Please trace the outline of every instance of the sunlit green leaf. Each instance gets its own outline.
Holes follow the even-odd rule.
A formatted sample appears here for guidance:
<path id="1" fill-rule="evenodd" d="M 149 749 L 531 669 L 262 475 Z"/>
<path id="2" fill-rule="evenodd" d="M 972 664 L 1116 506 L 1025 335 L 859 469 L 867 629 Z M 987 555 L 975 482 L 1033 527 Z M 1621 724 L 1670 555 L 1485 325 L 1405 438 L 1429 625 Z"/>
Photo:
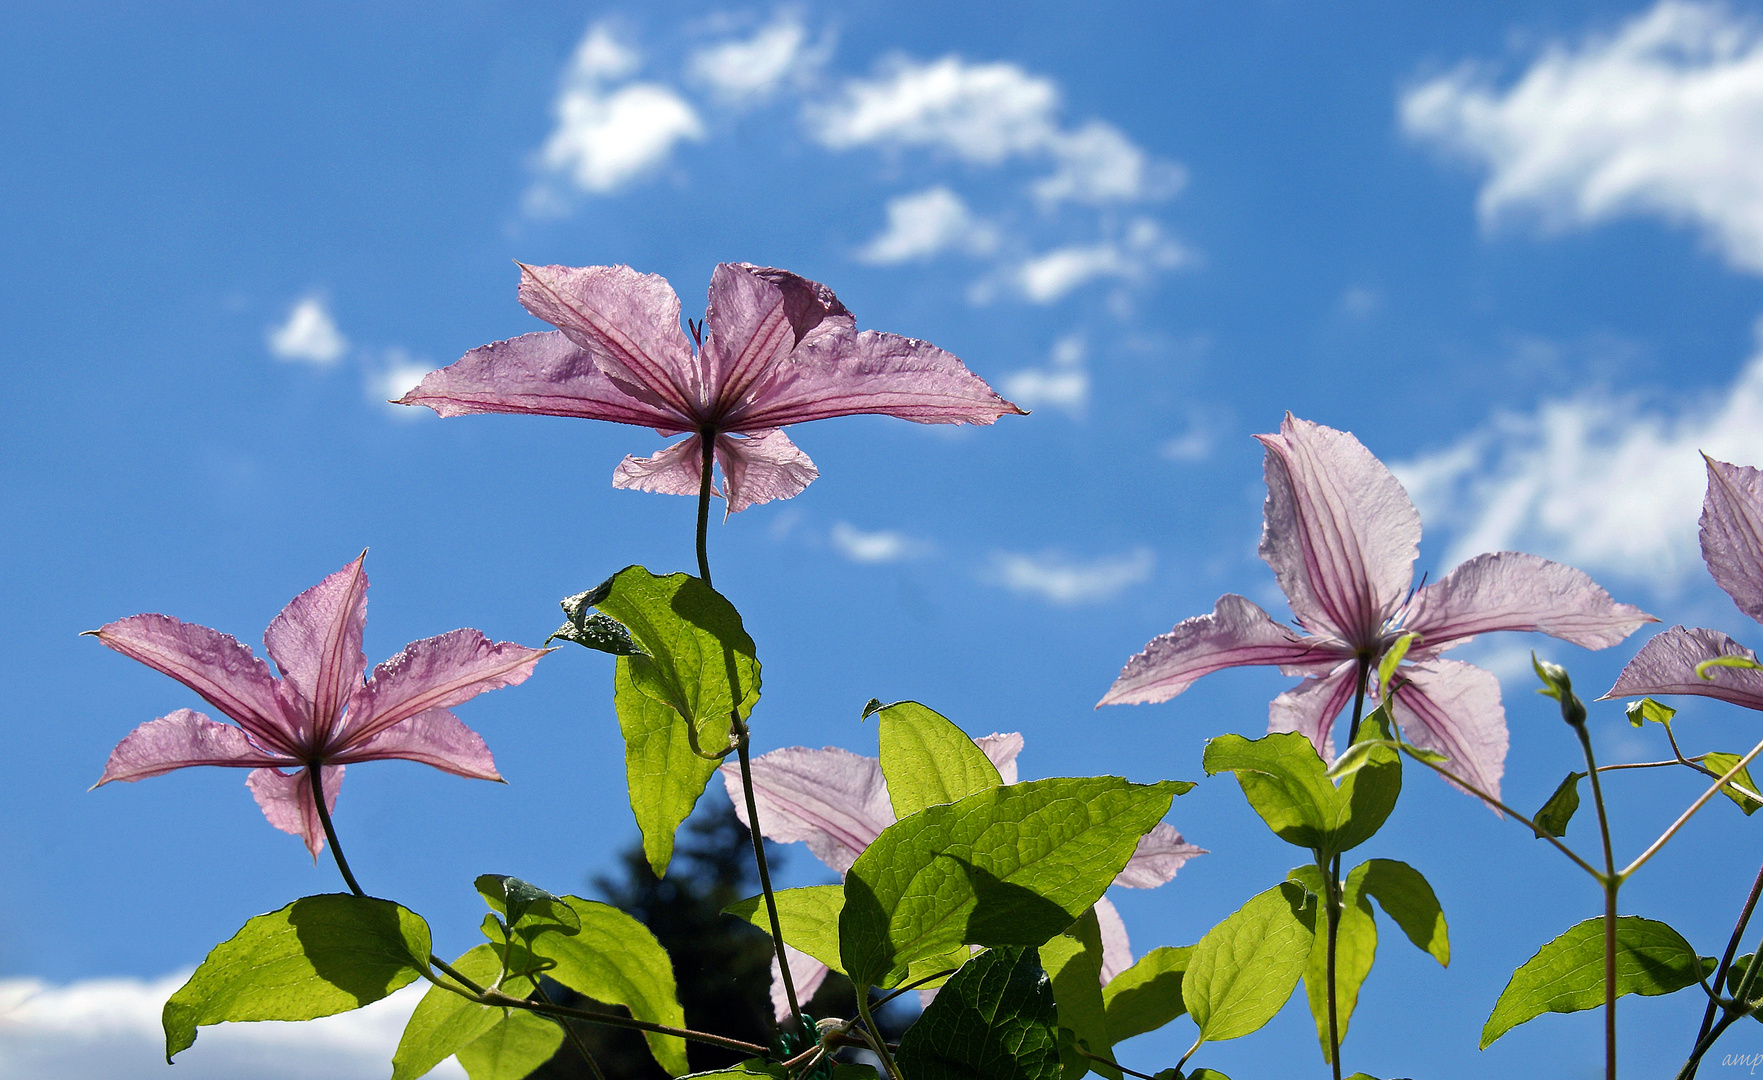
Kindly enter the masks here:
<path id="1" fill-rule="evenodd" d="M 1290 997 L 1308 962 L 1318 915 L 1315 901 L 1300 884 L 1284 882 L 1255 896 L 1211 930 L 1195 946 L 1183 979 L 1183 1001 L 1207 1042 L 1239 1037 L 1259 1029 L 1279 1011 Z"/>
<path id="2" fill-rule="evenodd" d="M 684 1015 L 678 999 L 670 958 L 651 932 L 633 917 L 609 905 L 572 896 L 562 898 L 578 916 L 581 929 L 574 935 L 548 934 L 533 940 L 534 954 L 555 964 L 546 974 L 558 982 L 596 1001 L 627 1007 L 635 1018 L 675 1027 L 684 1027 Z M 688 1071 L 683 1038 L 646 1031 L 644 1036 L 658 1064 L 671 1075 L 678 1076 Z"/>
<path id="3" fill-rule="evenodd" d="M 475 879 L 474 885 L 492 909 L 504 917 L 510 927 L 519 929 L 524 921 L 536 927 L 573 931 L 579 928 L 579 919 L 573 909 L 560 897 L 518 878 L 504 875 L 486 874 Z"/>
<path id="4" fill-rule="evenodd" d="M 839 949 L 839 918 L 844 902 L 843 885 L 824 885 L 782 890 L 774 893 L 781 928 L 785 941 L 792 947 L 810 956 L 835 971 L 842 971 Z M 771 926 L 763 895 L 740 899 L 723 910 L 747 921 L 770 935 Z"/>
<path id="5" fill-rule="evenodd" d="M 1582 772 L 1569 772 L 1550 797 L 1534 816 L 1536 837 L 1540 839 L 1546 836 L 1563 837 L 1566 832 L 1571 819 L 1581 804 L 1577 784 L 1589 774 Z"/>
<path id="6" fill-rule="evenodd" d="M 432 985 L 412 1013 L 392 1059 L 393 1071 L 392 1080 L 415 1080 L 501 1023 L 509 1010 L 503 1007 L 481 1005 L 449 990 Z M 495 946 L 484 944 L 469 950 L 450 965 L 456 972 L 482 987 L 492 986 L 502 969 L 502 960 Z M 512 997 L 524 997 L 532 991 L 531 981 L 516 974 L 500 988 Z M 555 1024 L 546 1023 L 561 1037 Z"/>
<path id="7" fill-rule="evenodd" d="M 1152 950 L 1109 982 L 1102 990 L 1109 1037 L 1114 1044 L 1161 1027 L 1186 1013 L 1186 1006 L 1182 999 L 1181 983 L 1195 946 L 1167 947 Z"/>
<path id="8" fill-rule="evenodd" d="M 1112 1045 L 1109 1035 L 1100 979 L 1103 960 L 1099 922 L 1092 906 L 1067 930 L 1051 939 L 1038 950 L 1042 965 L 1052 982 L 1059 1027 L 1071 1037 L 1061 1043 L 1061 1056 L 1065 1067 L 1064 1080 L 1076 1080 L 1092 1070 L 1111 1080 L 1122 1080 L 1118 1070 L 1093 1061 L 1074 1051 L 1080 1048 L 1095 1056 L 1110 1057 Z"/>
<path id="9" fill-rule="evenodd" d="M 677 828 L 689 815 L 720 763 L 694 753 L 685 722 L 670 706 L 638 691 L 631 683 L 624 657 L 620 659 L 614 673 L 614 702 L 625 745 L 625 761 L 629 801 L 642 835 L 644 854 L 657 877 L 664 875 L 672 856 Z"/>
<path id="10" fill-rule="evenodd" d="M 1400 756 L 1382 742 L 1379 713 L 1375 712 L 1360 724 L 1359 737 L 1373 743 L 1356 769 L 1343 777 L 1338 787 L 1327 777 L 1327 768 L 1307 738 L 1299 733 L 1277 733 L 1252 741 L 1236 735 L 1219 736 L 1207 742 L 1202 765 L 1209 774 L 1232 770 L 1252 806 L 1275 833 L 1288 842 L 1317 852 L 1324 861 L 1369 839 L 1387 818 L 1401 792 Z"/>
<path id="11" fill-rule="evenodd" d="M 471 1080 L 523 1080 L 552 1057 L 560 1047 L 565 1036 L 558 1023 L 527 1011 L 508 1009 L 505 1014 L 485 1033 L 456 1052 L 457 1059 Z"/>
<path id="12" fill-rule="evenodd" d="M 1358 888 L 1352 874 L 1342 887 L 1342 910 L 1336 932 L 1335 987 L 1337 1036 L 1344 1042 L 1361 987 L 1372 967 L 1377 946 L 1377 933 L 1370 901 Z M 1324 1062 L 1330 1061 L 1327 967 L 1327 934 L 1325 901 L 1321 894 L 1311 891 L 1317 898 L 1313 938 L 1303 976 L 1307 1002 L 1313 1017 Z"/>
<path id="13" fill-rule="evenodd" d="M 1627 703 L 1625 711 L 1632 726 L 1639 728 L 1646 722 L 1651 721 L 1669 725 L 1677 710 L 1648 697 Z"/>
<path id="14" fill-rule="evenodd" d="M 1729 798 L 1748 816 L 1763 806 L 1753 795 L 1761 793 L 1752 779 L 1748 767 L 1739 770 L 1720 790 Z M 1724 776 L 1743 760 L 1742 755 L 1714 752 L 1704 755 L 1703 764 L 1720 776 Z"/>
<path id="15" fill-rule="evenodd" d="M 998 770 L 969 736 L 941 715 L 914 701 L 903 701 L 879 708 L 879 758 L 896 818 L 903 818 L 932 805 L 951 802 L 1002 783 Z"/>
<path id="16" fill-rule="evenodd" d="M 1484 1049 L 1511 1029 L 1547 1012 L 1572 1012 L 1597 1008 L 1604 1004 L 1605 929 L 1602 917 L 1585 920 L 1543 946 L 1536 955 L 1515 971 L 1483 1028 L 1479 1045 Z M 1694 950 L 1675 930 L 1663 923 L 1630 915 L 1617 918 L 1616 994 L 1651 996 L 1671 993 L 1697 983 L 1702 964 Z"/>
<path id="17" fill-rule="evenodd" d="M 942 956 L 961 944 L 1038 946 L 1065 929 L 1101 896 L 1135 851 L 1139 838 L 1165 816 L 1174 794 L 1191 786 L 1169 782 L 1140 786 L 1115 777 L 1040 780 L 978 792 L 953 803 L 929 807 L 886 828 L 857 859 L 846 876 L 840 924 L 842 966 L 858 986 L 898 986 L 916 961 Z"/>
<path id="18" fill-rule="evenodd" d="M 902 1038 L 896 1059 L 902 1073 L 913 1080 L 1059 1080 L 1062 1074 L 1057 1035 L 1057 1012 L 1051 983 L 1039 965 L 1034 948 L 996 948 L 979 955 L 960 968 Z"/>
<path id="19" fill-rule="evenodd" d="M 1411 647 L 1421 637 L 1417 633 L 1408 632 L 1401 635 L 1386 651 L 1379 663 L 1377 672 L 1379 693 L 1380 700 L 1387 700 L 1390 683 L 1396 669 Z"/>
<path id="20" fill-rule="evenodd" d="M 1439 903 L 1430 885 L 1418 870 L 1399 860 L 1372 859 L 1361 864 L 1348 874 L 1346 887 L 1375 899 L 1385 912 L 1402 930 L 1415 946 L 1428 953 L 1443 966 L 1449 965 L 1450 953 L 1447 925 Z"/>
<path id="21" fill-rule="evenodd" d="M 304 897 L 277 911 L 250 919 L 235 936 L 214 948 L 188 981 L 168 999 L 162 1014 L 169 1060 L 196 1040 L 197 1028 L 227 1021 L 305 1020 L 356 1009 L 386 996 L 419 977 L 431 950 L 428 926 L 419 916 L 389 901 L 343 894 Z"/>

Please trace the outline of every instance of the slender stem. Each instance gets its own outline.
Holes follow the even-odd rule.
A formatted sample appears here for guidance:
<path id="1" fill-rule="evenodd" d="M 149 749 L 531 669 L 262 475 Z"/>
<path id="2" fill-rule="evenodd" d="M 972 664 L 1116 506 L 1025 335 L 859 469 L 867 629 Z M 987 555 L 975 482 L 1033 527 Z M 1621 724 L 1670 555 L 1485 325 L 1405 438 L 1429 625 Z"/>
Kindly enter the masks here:
<path id="1" fill-rule="evenodd" d="M 707 535 L 712 487 L 712 476 L 714 461 L 714 431 L 704 430 L 699 433 L 702 449 L 702 463 L 696 533 L 696 548 L 701 580 L 708 586 L 712 585 L 707 553 Z"/>
<path id="2" fill-rule="evenodd" d="M 1713 975 L 1713 985 L 1716 990 L 1724 983 L 1731 964 L 1741 942 L 1743 933 L 1763 891 L 1763 867 L 1760 867 L 1719 964 Z M 1715 1024 L 1717 1013 L 1717 1002 L 1709 1000 L 1693 1046 L 1700 1046 Z M 1692 1080 L 1699 1066 L 1699 1054 L 1693 1053 L 1681 1075 L 1687 1080 Z"/>
<path id="3" fill-rule="evenodd" d="M 1749 765 L 1763 750 L 1763 742 L 1759 742 L 1742 758 L 1674 821 L 1672 825 L 1639 856 L 1620 872 L 1625 879 L 1656 854 L 1688 821 L 1734 776 Z"/>
<path id="4" fill-rule="evenodd" d="M 806 1030 L 786 953 L 779 915 L 764 848 L 754 787 L 751 774 L 748 729 L 737 713 L 731 713 L 731 720 L 734 727 L 740 771 L 751 838 L 760 882 L 768 913 L 775 953 L 791 1013 L 798 1026 Z M 859 991 L 860 999 L 867 996 L 866 988 Z"/>
<path id="5" fill-rule="evenodd" d="M 862 990 L 857 994 L 856 1001 L 857 1007 L 864 1026 L 863 1031 L 870 1048 L 881 1060 L 889 1077 L 893 1080 L 905 1080 L 902 1075 L 875 1023 L 867 1000 L 868 996 L 867 990 Z"/>
<path id="6" fill-rule="evenodd" d="M 353 875 L 341 850 L 324 797 L 322 777 L 322 764 L 313 760 L 307 767 L 315 808 L 334 858 L 343 878 L 353 894 L 357 896 L 366 896 Z"/>
<path id="7" fill-rule="evenodd" d="M 482 1004 L 526 1009 L 543 1015 L 568 1017 L 582 1021 L 674 1036 L 745 1053 L 751 1056 L 769 1056 L 771 1052 L 767 1047 L 737 1039 L 689 1029 L 679 1028 L 616 1014 L 596 1012 L 515 997 L 499 992 L 476 995 L 464 995 Z"/>
<path id="8" fill-rule="evenodd" d="M 1196 1038 L 1195 1042 L 1181 1058 L 1175 1067 L 1175 1071 L 1179 1074 L 1186 1063 L 1200 1047 L 1206 1041 L 1203 1034 Z"/>
<path id="9" fill-rule="evenodd" d="M 1539 827 L 1533 819 L 1491 795 L 1482 791 L 1471 782 L 1437 764 L 1415 754 L 1410 750 L 1410 757 L 1484 802 L 1490 806 L 1528 827 L 1541 838 L 1548 841 L 1579 867 L 1595 879 L 1602 881 L 1604 875 L 1558 839 Z M 1403 749 L 1409 749 L 1404 743 Z"/>
<path id="10" fill-rule="evenodd" d="M 1679 1072 L 1677 1080 L 1691 1080 L 1695 1075 L 1701 1059 L 1727 1029 L 1745 1014 L 1738 1012 L 1728 1011 L 1698 1042 L 1693 1050 L 1690 1058 Z"/>
<path id="11" fill-rule="evenodd" d="M 588 1066 L 596 1080 L 606 1080 L 605 1076 L 569 1018 L 561 1017 L 552 1018 L 562 1028 L 566 1036 Z M 534 993 L 542 1003 L 549 1005 L 554 1004 L 536 979 L 533 984 Z"/>
<path id="12" fill-rule="evenodd" d="M 882 996 L 876 1000 L 873 1007 L 880 1008 L 908 991 L 916 989 L 931 981 L 954 974 L 957 969 L 946 969 L 910 982 Z"/>
<path id="13" fill-rule="evenodd" d="M 1326 879 L 1326 990 L 1330 1060 L 1334 1080 L 1341 1080 L 1340 1035 L 1338 1014 L 1337 965 L 1338 932 L 1342 911 L 1341 878 L 1341 856 L 1337 853 L 1323 869 Z M 1361 655 L 1358 660 L 1352 723 L 1348 733 L 1347 748 L 1351 747 L 1362 720 L 1371 660 L 1370 655 Z"/>
<path id="14" fill-rule="evenodd" d="M 1085 1058 L 1108 1065 L 1125 1074 L 1144 1080 L 1156 1080 L 1155 1076 L 1134 1070 L 1122 1065 L 1108 1057 L 1099 1056 L 1077 1048 L 1076 1053 Z"/>
<path id="15" fill-rule="evenodd" d="M 1581 744 L 1588 769 L 1597 816 L 1605 864 L 1605 873 L 1602 883 L 1605 894 L 1604 944 L 1606 1080 L 1615 1080 L 1617 1072 L 1616 985 L 1617 896 L 1624 877 L 1617 876 L 1605 801 L 1602 795 L 1598 769 L 1588 728 L 1583 721 L 1573 726 Z"/>

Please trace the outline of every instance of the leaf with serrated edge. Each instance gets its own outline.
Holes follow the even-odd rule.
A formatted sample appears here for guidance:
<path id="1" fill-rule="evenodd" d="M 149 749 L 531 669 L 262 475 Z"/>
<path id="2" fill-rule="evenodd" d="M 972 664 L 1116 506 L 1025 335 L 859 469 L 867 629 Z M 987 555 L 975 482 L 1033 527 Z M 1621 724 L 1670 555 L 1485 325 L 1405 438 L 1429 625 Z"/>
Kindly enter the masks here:
<path id="1" fill-rule="evenodd" d="M 549 934 L 533 940 L 533 952 L 554 965 L 546 974 L 560 983 L 601 1003 L 626 1006 L 635 1018 L 674 1027 L 684 1027 L 684 1013 L 678 1001 L 674 975 L 668 955 L 650 931 L 634 918 L 612 906 L 568 895 L 562 899 L 577 913 L 581 928 L 575 935 Z M 647 1031 L 643 1034 L 658 1064 L 673 1077 L 688 1072 L 684 1039 Z"/>
<path id="2" fill-rule="evenodd" d="M 1226 1040 L 1254 1032 L 1274 1016 L 1290 997 L 1308 963 L 1317 917 L 1315 901 L 1300 884 L 1284 882 L 1251 898 L 1244 906 L 1213 928 L 1196 945 L 1183 980 L 1183 1001 L 1206 1041 Z"/>
<path id="3" fill-rule="evenodd" d="M 1032 948 L 1000 948 L 986 951 L 968 962 L 948 982 L 902 1038 L 896 1058 L 902 1074 L 916 1080 L 1059 1080 L 1063 1071 L 1058 1051 L 1057 1014 L 1052 988 Z"/>
<path id="4" fill-rule="evenodd" d="M 392 1058 L 394 1080 L 412 1080 L 423 1075 L 500 1023 L 506 1011 L 503 1007 L 483 1006 L 440 986 L 431 986 L 413 1011 Z M 465 977 L 483 987 L 492 984 L 501 970 L 501 959 L 493 945 L 484 944 L 471 949 L 450 965 Z M 503 984 L 502 991 L 520 998 L 531 992 L 531 981 L 514 975 Z"/>
<path id="5" fill-rule="evenodd" d="M 781 928 L 786 943 L 835 971 L 842 971 L 839 950 L 839 918 L 844 902 L 843 885 L 825 885 L 782 890 L 774 893 Z M 763 895 L 737 901 L 723 909 L 725 913 L 741 918 L 770 935 L 771 926 Z"/>
<path id="6" fill-rule="evenodd" d="M 1389 917 L 1399 926 L 1414 945 L 1429 954 L 1443 966 L 1448 966 L 1450 955 L 1447 925 L 1439 903 L 1430 885 L 1419 871 L 1399 860 L 1371 859 L 1359 865 L 1348 876 L 1348 886 L 1375 899 Z"/>
<path id="7" fill-rule="evenodd" d="M 306 1020 L 356 1009 L 386 996 L 419 977 L 430 952 L 430 931 L 422 918 L 390 901 L 343 894 L 304 897 L 277 911 L 252 918 L 232 938 L 214 948 L 188 981 L 169 998 L 162 1012 L 168 1060 L 195 1042 L 198 1027 L 229 1021 Z"/>
<path id="8" fill-rule="evenodd" d="M 523 1080 L 552 1057 L 563 1043 L 564 1034 L 558 1023 L 526 1011 L 508 1009 L 495 1025 L 477 1039 L 456 1052 L 456 1057 L 471 1080 Z"/>
<path id="9" fill-rule="evenodd" d="M 1152 950 L 1109 982 L 1102 990 L 1110 1040 L 1116 1044 L 1130 1038 L 1159 1028 L 1187 1012 L 1181 994 L 1182 979 L 1195 946 L 1173 947 L 1166 946 Z"/>
<path id="10" fill-rule="evenodd" d="M 1112 1047 L 1107 1027 L 1100 978 L 1103 960 L 1100 926 L 1093 907 L 1062 933 L 1052 938 L 1038 950 L 1041 963 L 1052 983 L 1060 1029 L 1065 1029 L 1081 1048 L 1093 1055 L 1110 1058 Z M 1121 1080 L 1122 1073 L 1110 1066 L 1095 1062 L 1073 1051 L 1073 1046 L 1062 1039 L 1061 1055 L 1064 1066 L 1064 1080 L 1077 1080 L 1092 1069 L 1110 1080 Z"/>
<path id="11" fill-rule="evenodd" d="M 996 767 L 970 737 L 941 715 L 914 701 L 902 701 L 878 709 L 880 766 L 896 818 L 903 818 L 932 805 L 948 803 L 1003 783 Z"/>
<path id="12" fill-rule="evenodd" d="M 1484 1026 L 1479 1044 L 1483 1050 L 1512 1028 L 1548 1012 L 1572 1012 L 1598 1008 L 1604 1004 L 1604 925 L 1601 916 L 1583 921 L 1543 946 L 1538 953 L 1515 971 Z M 1694 950 L 1677 932 L 1664 923 L 1633 916 L 1617 918 L 1616 995 L 1634 994 L 1652 996 L 1671 993 L 1697 983 L 1701 963 Z"/>
<path id="13" fill-rule="evenodd" d="M 935 805 L 887 827 L 857 859 L 846 876 L 840 928 L 842 966 L 858 986 L 899 986 L 915 960 L 942 955 L 960 944 L 1037 946 L 1063 930 L 1099 898 L 1135 852 L 1139 838 L 1163 818 L 1181 784 L 1136 785 L 1115 777 L 1044 779 L 980 792 L 951 804 Z"/>
<path id="14" fill-rule="evenodd" d="M 671 860 L 678 826 L 688 817 L 720 762 L 694 754 L 686 723 L 672 707 L 639 691 L 631 682 L 628 668 L 629 658 L 619 658 L 614 674 L 614 702 L 625 744 L 625 760 L 629 800 L 642 835 L 645 855 L 657 877 L 663 876 Z"/>

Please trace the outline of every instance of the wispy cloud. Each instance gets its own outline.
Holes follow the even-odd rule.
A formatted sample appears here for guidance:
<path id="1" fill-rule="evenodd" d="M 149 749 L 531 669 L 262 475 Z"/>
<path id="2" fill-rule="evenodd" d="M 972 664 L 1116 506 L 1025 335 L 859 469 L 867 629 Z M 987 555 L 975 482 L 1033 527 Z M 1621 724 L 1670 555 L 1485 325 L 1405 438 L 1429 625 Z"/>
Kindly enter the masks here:
<path id="1" fill-rule="evenodd" d="M 641 66 L 642 56 L 606 23 L 596 23 L 578 45 L 554 105 L 556 126 L 539 154 L 544 177 L 528 194 L 528 210 L 537 213 L 557 212 L 568 200 L 557 184 L 564 183 L 583 193 L 608 194 L 660 168 L 680 142 L 704 139 L 706 131 L 697 111 L 671 87 L 661 82 L 628 82 Z"/>
<path id="2" fill-rule="evenodd" d="M 919 192 L 890 199 L 886 207 L 888 226 L 857 253 L 858 260 L 872 264 L 883 265 L 922 260 L 952 250 L 982 255 L 996 247 L 997 235 L 992 227 L 976 218 L 962 199 L 945 186 L 937 185 Z"/>
<path id="3" fill-rule="evenodd" d="M 427 411 L 391 403 L 416 386 L 435 365 L 424 359 L 412 356 L 406 349 L 392 346 L 384 351 L 377 363 L 369 366 L 365 380 L 366 393 L 369 399 L 383 404 L 387 410 L 401 417 L 414 418 Z"/>
<path id="4" fill-rule="evenodd" d="M 1587 226 L 1625 215 L 1648 214 L 1695 225 L 1735 268 L 1763 274 L 1763 114 L 1763 32 L 1756 21 L 1719 5 L 1665 0 L 1610 34 L 1548 47 L 1512 85 L 1501 88 L 1485 67 L 1471 63 L 1409 89 L 1400 100 L 1401 123 L 1408 133 L 1465 157 L 1488 170 L 1477 204 L 1484 224 L 1531 218 L 1547 230 Z"/>
<path id="5" fill-rule="evenodd" d="M 92 979 L 59 986 L 34 979 L 0 979 L 0 1075 L 10 1080 L 133 1080 L 166 1074 L 161 1014 L 166 998 L 189 977 L 186 972 L 154 980 L 124 978 Z M 181 1080 L 300 1080 L 316 1076 L 346 1080 L 379 1080 L 385 1076 L 403 1027 L 427 985 L 419 982 L 365 1008 L 305 1023 L 232 1023 L 204 1028 L 196 1045 L 178 1056 L 176 1072 Z M 461 1079 L 465 1072 L 451 1059 L 429 1076 Z"/>
<path id="6" fill-rule="evenodd" d="M 1131 586 L 1149 580 L 1156 563 L 1151 549 L 1141 547 L 1123 555 L 1084 561 L 1074 561 L 1058 553 L 1026 554 L 999 551 L 994 553 L 984 579 L 1019 594 L 1030 595 L 1059 606 L 1072 606 L 1109 600 Z"/>
<path id="7" fill-rule="evenodd" d="M 1132 222 L 1121 237 L 1093 243 L 1064 246 L 1026 258 L 1006 271 L 1002 280 L 1016 293 L 1035 304 L 1055 303 L 1080 287 L 1098 279 L 1113 279 L 1130 283 L 1144 282 L 1154 271 L 1178 268 L 1194 261 L 1194 255 L 1180 243 L 1168 237 L 1154 220 L 1143 217 Z M 984 303 L 995 291 L 995 283 L 983 283 L 974 290 L 974 298 Z"/>
<path id="8" fill-rule="evenodd" d="M 348 349 L 348 340 L 340 331 L 321 297 L 309 296 L 295 302 L 284 322 L 266 330 L 266 344 L 272 355 L 284 360 L 304 362 L 324 367 L 334 364 Z"/>
<path id="9" fill-rule="evenodd" d="M 1447 567 L 1479 552 L 1521 548 L 1556 557 L 1588 570 L 1607 571 L 1669 583 L 1700 567 L 1696 531 L 1705 478 L 1700 452 L 1745 464 L 1763 464 L 1763 356 L 1752 359 L 1729 388 L 1670 406 L 1606 393 L 1590 393 L 1546 403 L 1531 413 L 1502 413 L 1453 445 L 1392 466 L 1419 506 L 1429 528 L 1446 528 L 1453 539 L 1442 565 Z"/>
<path id="10" fill-rule="evenodd" d="M 833 547 L 849 560 L 859 563 L 890 563 L 920 556 L 929 553 L 930 545 L 900 532 L 888 530 L 869 532 L 860 530 L 845 522 L 837 522 L 828 534 Z"/>
<path id="11" fill-rule="evenodd" d="M 1048 367 L 1021 370 L 1007 374 L 1000 380 L 1001 390 L 1006 397 L 1018 404 L 1031 408 L 1051 407 L 1064 410 L 1075 415 L 1082 415 L 1089 401 L 1090 377 L 1084 363 L 1088 351 L 1082 334 L 1069 334 L 1055 342 Z"/>
<path id="12" fill-rule="evenodd" d="M 785 11 L 747 38 L 730 38 L 697 49 L 689 57 L 686 68 L 689 79 L 707 87 L 724 105 L 745 106 L 767 100 L 785 85 L 805 86 L 828 60 L 834 45 L 830 32 L 817 41 L 811 41 L 809 31 L 797 15 Z"/>

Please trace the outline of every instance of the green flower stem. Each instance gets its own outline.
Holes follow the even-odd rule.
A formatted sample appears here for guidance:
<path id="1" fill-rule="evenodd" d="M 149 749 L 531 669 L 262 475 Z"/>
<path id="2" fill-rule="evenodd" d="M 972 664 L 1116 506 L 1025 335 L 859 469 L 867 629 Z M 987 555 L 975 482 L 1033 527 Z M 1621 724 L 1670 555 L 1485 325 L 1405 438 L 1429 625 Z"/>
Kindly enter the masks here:
<path id="1" fill-rule="evenodd" d="M 1680 1080 L 1694 1076 L 1701 1059 L 1729 1027 L 1752 1012 L 1746 1003 L 1751 1000 L 1758 977 L 1763 965 L 1754 961 L 1748 968 L 1730 1003 L 1725 1004 L 1725 1013 L 1709 1031 L 1699 1039 L 1690 1057 L 1678 1075 Z M 1761 945 L 1758 952 L 1763 952 Z"/>
<path id="2" fill-rule="evenodd" d="M 880 1033 L 880 1029 L 874 1021 L 868 1001 L 868 989 L 863 987 L 856 995 L 857 1007 L 864 1026 L 862 1032 L 869 1047 L 883 1063 L 887 1074 L 893 1080 L 905 1080 Z"/>
<path id="3" fill-rule="evenodd" d="M 321 762 L 314 761 L 307 764 L 307 769 L 317 814 L 336 863 L 346 883 L 355 896 L 366 896 L 353 875 L 341 850 L 324 798 Z"/>
<path id="4" fill-rule="evenodd" d="M 1721 775 L 1717 781 L 1692 804 L 1679 817 L 1661 836 L 1630 864 L 1619 873 L 1625 879 L 1656 854 L 1675 834 L 1692 817 L 1739 772 L 1747 767 L 1763 750 L 1763 742 L 1759 742 L 1727 772 Z"/>
<path id="5" fill-rule="evenodd" d="M 1605 896 L 1604 934 L 1605 940 L 1605 954 L 1604 959 L 1606 1080 L 1614 1080 L 1617 1074 L 1616 985 L 1616 957 L 1617 905 L 1618 892 L 1625 875 L 1617 875 L 1605 801 L 1602 795 L 1598 769 L 1588 728 L 1583 720 L 1573 726 L 1581 744 L 1587 765 L 1598 821 L 1605 866 L 1602 884 Z"/>
<path id="6" fill-rule="evenodd" d="M 1717 990 L 1725 981 L 1733 959 L 1741 942 L 1743 933 L 1763 891 L 1763 866 L 1759 871 L 1741 911 L 1726 949 L 1712 978 L 1713 985 Z M 1714 1027 L 1719 1009 L 1716 1001 L 1710 999 L 1693 1045 L 1700 1049 Z M 1684 1080 L 1692 1080 L 1696 1073 L 1703 1050 L 1695 1049 L 1679 1075 Z"/>
<path id="7" fill-rule="evenodd" d="M 708 586 L 712 585 L 707 553 L 707 534 L 712 486 L 712 475 L 714 463 L 714 430 L 706 429 L 699 432 L 702 449 L 702 463 L 696 531 L 696 550 L 701 580 Z"/>
<path id="8" fill-rule="evenodd" d="M 1404 742 L 1400 747 L 1408 753 L 1411 759 L 1427 767 L 1445 779 L 1456 784 L 1468 793 L 1523 825 L 1528 827 L 1541 838 L 1548 841 L 1585 872 L 1601 883 L 1604 874 L 1589 863 L 1558 839 L 1539 827 L 1533 819 L 1491 795 L 1482 791 L 1469 781 L 1453 773 L 1442 766 L 1416 754 Z"/>
<path id="9" fill-rule="evenodd" d="M 1334 1080 L 1341 1080 L 1340 1045 L 1338 1018 L 1336 964 L 1339 923 L 1342 913 L 1341 856 L 1337 853 L 1327 866 L 1322 867 L 1326 881 L 1326 989 L 1331 1067 Z M 1352 720 L 1345 749 L 1350 749 L 1362 719 L 1371 659 L 1370 655 L 1362 655 L 1358 660 Z"/>

